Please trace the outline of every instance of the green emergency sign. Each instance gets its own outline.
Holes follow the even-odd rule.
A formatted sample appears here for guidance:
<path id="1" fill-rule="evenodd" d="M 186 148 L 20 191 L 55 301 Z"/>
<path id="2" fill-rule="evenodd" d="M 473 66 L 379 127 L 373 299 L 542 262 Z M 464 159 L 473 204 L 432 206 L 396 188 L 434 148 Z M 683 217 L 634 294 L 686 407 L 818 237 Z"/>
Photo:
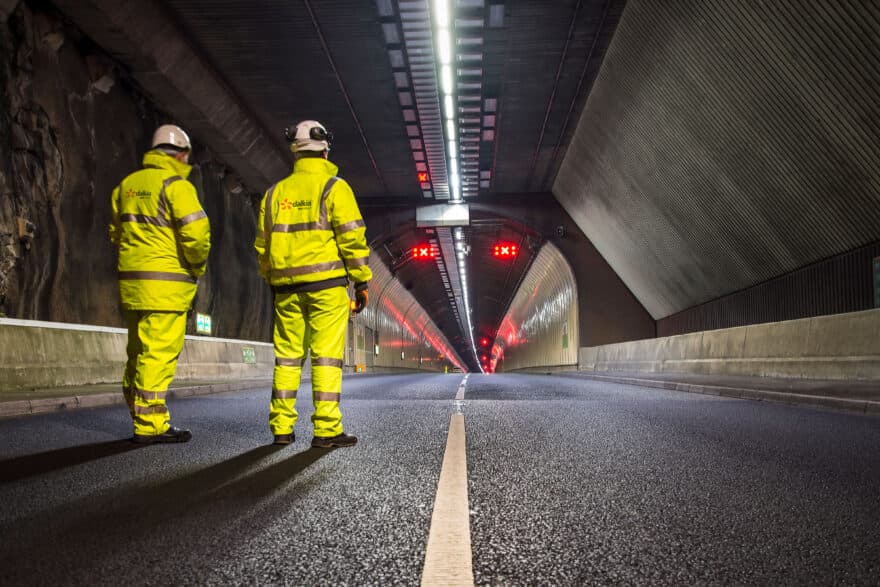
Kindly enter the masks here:
<path id="1" fill-rule="evenodd" d="M 255 364 L 256 362 L 255 351 L 253 347 L 242 347 L 242 354 L 243 362 L 247 364 Z"/>
<path id="2" fill-rule="evenodd" d="M 196 313 L 196 332 L 200 334 L 205 334 L 210 335 L 212 332 L 211 316 L 206 314 Z"/>

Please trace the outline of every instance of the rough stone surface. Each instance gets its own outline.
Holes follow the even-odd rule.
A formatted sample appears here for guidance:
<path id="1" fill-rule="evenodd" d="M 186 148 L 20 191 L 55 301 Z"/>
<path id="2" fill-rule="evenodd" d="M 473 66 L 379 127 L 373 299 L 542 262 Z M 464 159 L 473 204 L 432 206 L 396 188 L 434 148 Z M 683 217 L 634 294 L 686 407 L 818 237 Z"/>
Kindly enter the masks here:
<path id="1" fill-rule="evenodd" d="M 20 0 L 0 0 L 0 23 L 5 23 L 10 14 L 14 11 Z"/>
<path id="2" fill-rule="evenodd" d="M 115 275 L 116 256 L 106 234 L 110 215 L 109 195 L 116 184 L 139 166 L 154 127 L 171 119 L 147 101 L 119 66 L 55 14 L 22 3 L 0 27 L 0 103 L 0 312 L 12 317 L 115 326 L 122 326 Z M 231 194 L 222 179 L 232 171 L 196 141 L 191 180 L 196 186 L 212 224 L 212 252 L 207 275 L 202 280 L 193 309 L 213 316 L 214 334 L 225 337 L 267 340 L 270 336 L 271 296 L 258 277 L 251 247 L 254 233 L 256 193 Z M 36 227 L 30 248 L 19 241 L 18 217 Z"/>

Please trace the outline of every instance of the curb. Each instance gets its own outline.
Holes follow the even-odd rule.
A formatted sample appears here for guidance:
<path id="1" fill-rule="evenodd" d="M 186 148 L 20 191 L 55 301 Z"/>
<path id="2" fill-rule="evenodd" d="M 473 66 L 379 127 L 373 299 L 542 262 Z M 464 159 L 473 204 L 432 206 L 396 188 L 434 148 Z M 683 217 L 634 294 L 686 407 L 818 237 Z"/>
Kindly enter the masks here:
<path id="1" fill-rule="evenodd" d="M 42 414 L 75 409 L 100 407 L 126 403 L 121 391 L 40 399 L 0 402 L 0 418 Z M 167 393 L 166 398 L 178 398 L 234 391 L 238 391 L 272 385 L 271 378 L 264 381 L 252 381 L 236 383 L 221 383 L 170 388 Z"/>
<path id="2" fill-rule="evenodd" d="M 612 376 L 578 372 L 577 374 L 572 373 L 569 377 L 585 378 L 619 383 L 701 394 L 760 401 L 768 401 L 793 405 L 806 405 L 830 408 L 834 408 L 874 415 L 880 415 L 880 401 L 858 400 L 825 396 L 793 393 L 751 388 L 742 388 L 659 380 Z"/>

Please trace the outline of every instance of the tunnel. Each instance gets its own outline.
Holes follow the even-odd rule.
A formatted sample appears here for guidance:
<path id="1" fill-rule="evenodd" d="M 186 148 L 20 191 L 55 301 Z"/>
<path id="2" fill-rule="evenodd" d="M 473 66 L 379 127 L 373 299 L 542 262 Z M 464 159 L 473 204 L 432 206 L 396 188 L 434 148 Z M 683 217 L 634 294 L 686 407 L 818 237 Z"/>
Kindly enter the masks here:
<path id="1" fill-rule="evenodd" d="M 0 576 L 1 584 L 516 585 L 877 585 L 880 564 L 880 8 L 871 2 L 674 0 L 0 0 Z M 168 351 L 170 370 L 151 400 L 133 383 L 131 314 L 117 229 L 123 221 L 171 235 L 183 268 L 156 296 L 192 283 L 186 307 L 175 308 L 182 347 Z M 307 327 L 299 355 L 280 339 L 284 300 L 330 290 L 277 281 L 271 246 L 309 230 L 324 234 L 341 272 L 327 282 L 353 305 L 338 315 L 340 359 L 314 350 L 324 328 Z M 156 216 L 121 213 L 124 202 L 150 196 L 130 183 L 157 147 L 154 131 L 169 124 L 186 132 L 186 147 L 160 144 L 187 172 L 163 185 Z M 141 444 L 137 416 L 159 410 L 187 432 L 186 442 Z M 308 161 L 335 178 L 318 190 L 285 192 L 304 175 L 300 140 L 325 145 Z M 320 445 L 329 401 L 358 445 Z M 210 227 L 210 252 L 201 263 L 187 264 L 186 226 Z M 273 219 L 274 211 L 320 204 L 323 216 L 307 226 Z M 302 120 L 324 134 L 294 138 Z M 294 431 L 277 432 L 282 405 Z"/>

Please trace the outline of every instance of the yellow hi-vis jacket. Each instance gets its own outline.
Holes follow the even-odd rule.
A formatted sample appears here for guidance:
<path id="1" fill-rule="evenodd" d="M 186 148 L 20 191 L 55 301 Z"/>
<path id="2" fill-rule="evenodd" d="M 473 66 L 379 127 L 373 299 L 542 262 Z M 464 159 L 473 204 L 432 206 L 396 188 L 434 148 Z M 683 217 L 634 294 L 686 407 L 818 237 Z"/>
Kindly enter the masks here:
<path id="1" fill-rule="evenodd" d="M 118 271 L 120 294 L 123 308 L 127 310 L 161 310 L 182 311 L 190 309 L 197 285 L 197 278 L 205 272 L 210 246 L 210 227 L 208 219 L 198 199 L 195 188 L 187 179 L 192 167 L 160 151 L 148 151 L 143 158 L 144 168 L 126 177 L 112 193 L 112 221 L 110 225 L 110 239 L 119 248 Z"/>
<path id="2" fill-rule="evenodd" d="M 316 291 L 353 282 L 358 289 L 365 287 L 372 276 L 368 263 L 370 250 L 365 239 L 365 225 L 351 189 L 347 182 L 337 177 L 338 166 L 322 158 L 302 158 L 295 161 L 293 173 L 267 190 L 261 204 L 255 243 L 261 275 L 274 287 L 283 287 L 285 291 L 296 292 Z"/>

